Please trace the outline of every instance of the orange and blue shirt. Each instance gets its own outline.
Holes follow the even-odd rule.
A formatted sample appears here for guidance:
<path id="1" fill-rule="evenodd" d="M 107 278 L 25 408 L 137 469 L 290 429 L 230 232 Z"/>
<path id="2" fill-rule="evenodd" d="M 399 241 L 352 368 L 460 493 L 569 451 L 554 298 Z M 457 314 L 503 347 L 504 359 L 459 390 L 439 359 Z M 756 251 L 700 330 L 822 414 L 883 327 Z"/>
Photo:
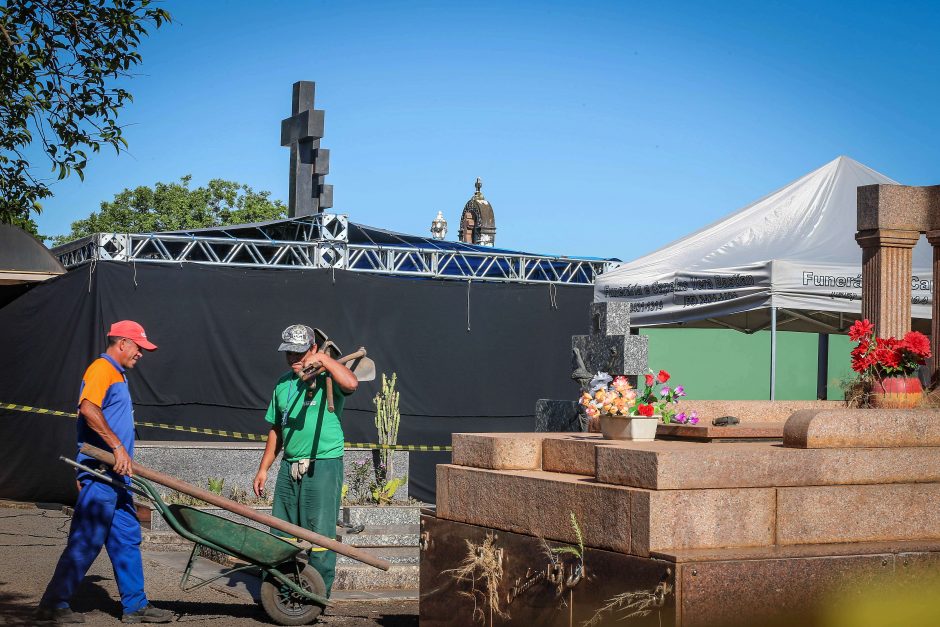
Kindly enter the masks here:
<path id="1" fill-rule="evenodd" d="M 133 457 L 135 439 L 134 433 L 133 407 L 124 370 L 113 358 L 104 353 L 86 369 L 83 377 L 78 404 L 87 399 L 100 408 L 110 428 L 119 439 L 129 455 Z M 98 433 L 88 426 L 82 415 L 77 422 L 77 436 L 79 449 L 84 442 L 107 451 L 111 450 Z M 85 463 L 96 460 L 80 453 L 77 458 L 78 463 Z"/>

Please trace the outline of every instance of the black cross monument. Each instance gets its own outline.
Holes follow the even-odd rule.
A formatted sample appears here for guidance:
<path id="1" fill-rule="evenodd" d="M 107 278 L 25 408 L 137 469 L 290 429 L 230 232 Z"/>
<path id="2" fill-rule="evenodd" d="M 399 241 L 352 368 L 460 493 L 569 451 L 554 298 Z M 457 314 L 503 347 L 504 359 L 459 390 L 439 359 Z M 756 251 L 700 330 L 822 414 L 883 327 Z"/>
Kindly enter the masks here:
<path id="1" fill-rule="evenodd" d="M 281 145 L 290 147 L 290 178 L 289 217 L 298 217 L 316 214 L 327 208 L 332 207 L 333 185 L 325 185 L 325 177 L 329 172 L 329 150 L 320 148 L 320 142 L 324 132 L 324 111 L 314 109 L 315 83 L 311 81 L 299 81 L 293 84 L 292 116 L 282 121 L 281 132 Z"/>

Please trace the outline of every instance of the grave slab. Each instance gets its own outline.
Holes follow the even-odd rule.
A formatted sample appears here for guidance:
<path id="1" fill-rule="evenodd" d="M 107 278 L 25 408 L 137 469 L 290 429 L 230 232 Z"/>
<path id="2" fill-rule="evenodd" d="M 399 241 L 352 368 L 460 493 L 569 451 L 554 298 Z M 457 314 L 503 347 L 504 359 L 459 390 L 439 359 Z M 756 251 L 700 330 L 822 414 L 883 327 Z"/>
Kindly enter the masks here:
<path id="1" fill-rule="evenodd" d="M 865 449 L 791 449 L 772 442 L 711 442 L 656 441 L 622 446 L 597 446 L 596 451 L 596 477 L 599 482 L 658 490 L 870 484 L 938 482 L 940 478 L 940 447 Z M 559 456 L 576 451 L 576 447 L 559 441 Z"/>
<path id="2" fill-rule="evenodd" d="M 784 429 L 784 446 L 799 448 L 867 448 L 890 447 L 940 447 L 940 409 L 904 409 L 892 410 L 870 409 L 831 410 L 801 411 L 794 414 L 787 422 Z"/>
<path id="3" fill-rule="evenodd" d="M 940 539 L 940 483 L 920 484 L 869 485 L 779 488 L 777 492 L 777 523 L 776 542 L 781 545 L 794 544 L 889 541 L 896 540 Z"/>
<path id="4" fill-rule="evenodd" d="M 542 443 L 543 449 L 542 469 L 547 471 L 591 476 L 595 476 L 595 450 L 598 446 L 611 441 L 604 440 L 600 433 L 579 433 L 560 436 L 550 436 L 545 438 Z"/>
<path id="5" fill-rule="evenodd" d="M 775 494 L 773 489 L 752 489 L 669 491 L 651 491 L 596 483 L 589 477 L 541 471 L 497 471 L 448 465 L 438 465 L 438 486 L 445 485 L 446 499 L 438 501 L 438 518 L 475 524 L 571 543 L 578 541 L 570 521 L 571 513 L 576 517 L 588 546 L 645 556 L 652 550 L 764 545 L 773 543 Z"/>
<path id="6" fill-rule="evenodd" d="M 773 422 L 784 423 L 794 412 L 809 409 L 838 409 L 844 407 L 844 403 L 840 401 L 800 400 L 773 401 L 763 400 L 706 400 L 684 399 L 681 404 L 682 410 L 686 412 L 696 411 L 700 419 L 700 425 L 710 425 L 712 420 L 725 416 L 733 416 L 739 419 L 742 425 L 756 422 L 761 423 Z"/>
<path id="7" fill-rule="evenodd" d="M 492 433 L 490 434 L 453 434 L 452 441 L 453 445 L 452 460 L 455 465 L 492 469 L 524 469 L 537 470 L 541 468 L 543 436 L 534 434 L 514 434 Z"/>
<path id="8" fill-rule="evenodd" d="M 710 441 L 782 440 L 784 422 L 759 422 L 755 421 L 729 426 L 716 426 L 709 424 L 699 424 L 695 425 L 671 423 L 658 425 L 656 438 Z"/>
<path id="9" fill-rule="evenodd" d="M 459 522 L 481 524 L 485 521 L 486 526 L 576 544 L 577 538 L 571 523 L 571 514 L 575 515 L 587 542 L 598 542 L 601 547 L 628 553 L 631 549 L 629 517 L 631 493 L 629 489 L 591 483 L 587 477 L 537 471 L 495 471 L 448 465 L 437 465 L 438 517 Z M 442 484 L 447 499 L 440 499 Z"/>

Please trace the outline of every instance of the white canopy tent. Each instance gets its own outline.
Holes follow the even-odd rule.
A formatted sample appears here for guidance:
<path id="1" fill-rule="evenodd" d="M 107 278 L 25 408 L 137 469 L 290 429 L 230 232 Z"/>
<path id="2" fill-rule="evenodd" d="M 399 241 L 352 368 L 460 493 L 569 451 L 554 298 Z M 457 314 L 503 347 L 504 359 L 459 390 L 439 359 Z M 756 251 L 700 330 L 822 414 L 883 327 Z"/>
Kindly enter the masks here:
<path id="1" fill-rule="evenodd" d="M 771 398 L 774 394 L 776 329 L 842 333 L 861 312 L 861 250 L 854 238 L 857 222 L 857 187 L 872 184 L 894 184 L 898 183 L 844 155 L 763 198 L 706 227 L 596 278 L 595 301 L 630 301 L 634 326 L 726 327 L 748 333 L 771 328 Z M 924 239 L 914 248 L 912 313 L 917 327 L 930 330 L 932 284 L 932 250 Z"/>

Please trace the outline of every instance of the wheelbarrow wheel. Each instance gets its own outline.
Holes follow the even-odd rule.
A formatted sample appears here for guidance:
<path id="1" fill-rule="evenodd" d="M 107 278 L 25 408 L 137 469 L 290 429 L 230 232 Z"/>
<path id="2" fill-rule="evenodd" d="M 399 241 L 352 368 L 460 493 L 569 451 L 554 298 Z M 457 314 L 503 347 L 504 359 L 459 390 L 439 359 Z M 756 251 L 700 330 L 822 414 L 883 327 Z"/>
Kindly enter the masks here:
<path id="1" fill-rule="evenodd" d="M 261 605 L 272 620 L 278 624 L 290 626 L 307 625 L 315 621 L 323 611 L 323 607 L 310 599 L 303 597 L 273 577 L 268 576 L 263 579 L 261 590 Z M 300 571 L 299 580 L 293 566 L 281 571 L 302 589 L 321 596 L 326 596 L 326 587 L 320 574 L 312 567 L 308 565 Z"/>

